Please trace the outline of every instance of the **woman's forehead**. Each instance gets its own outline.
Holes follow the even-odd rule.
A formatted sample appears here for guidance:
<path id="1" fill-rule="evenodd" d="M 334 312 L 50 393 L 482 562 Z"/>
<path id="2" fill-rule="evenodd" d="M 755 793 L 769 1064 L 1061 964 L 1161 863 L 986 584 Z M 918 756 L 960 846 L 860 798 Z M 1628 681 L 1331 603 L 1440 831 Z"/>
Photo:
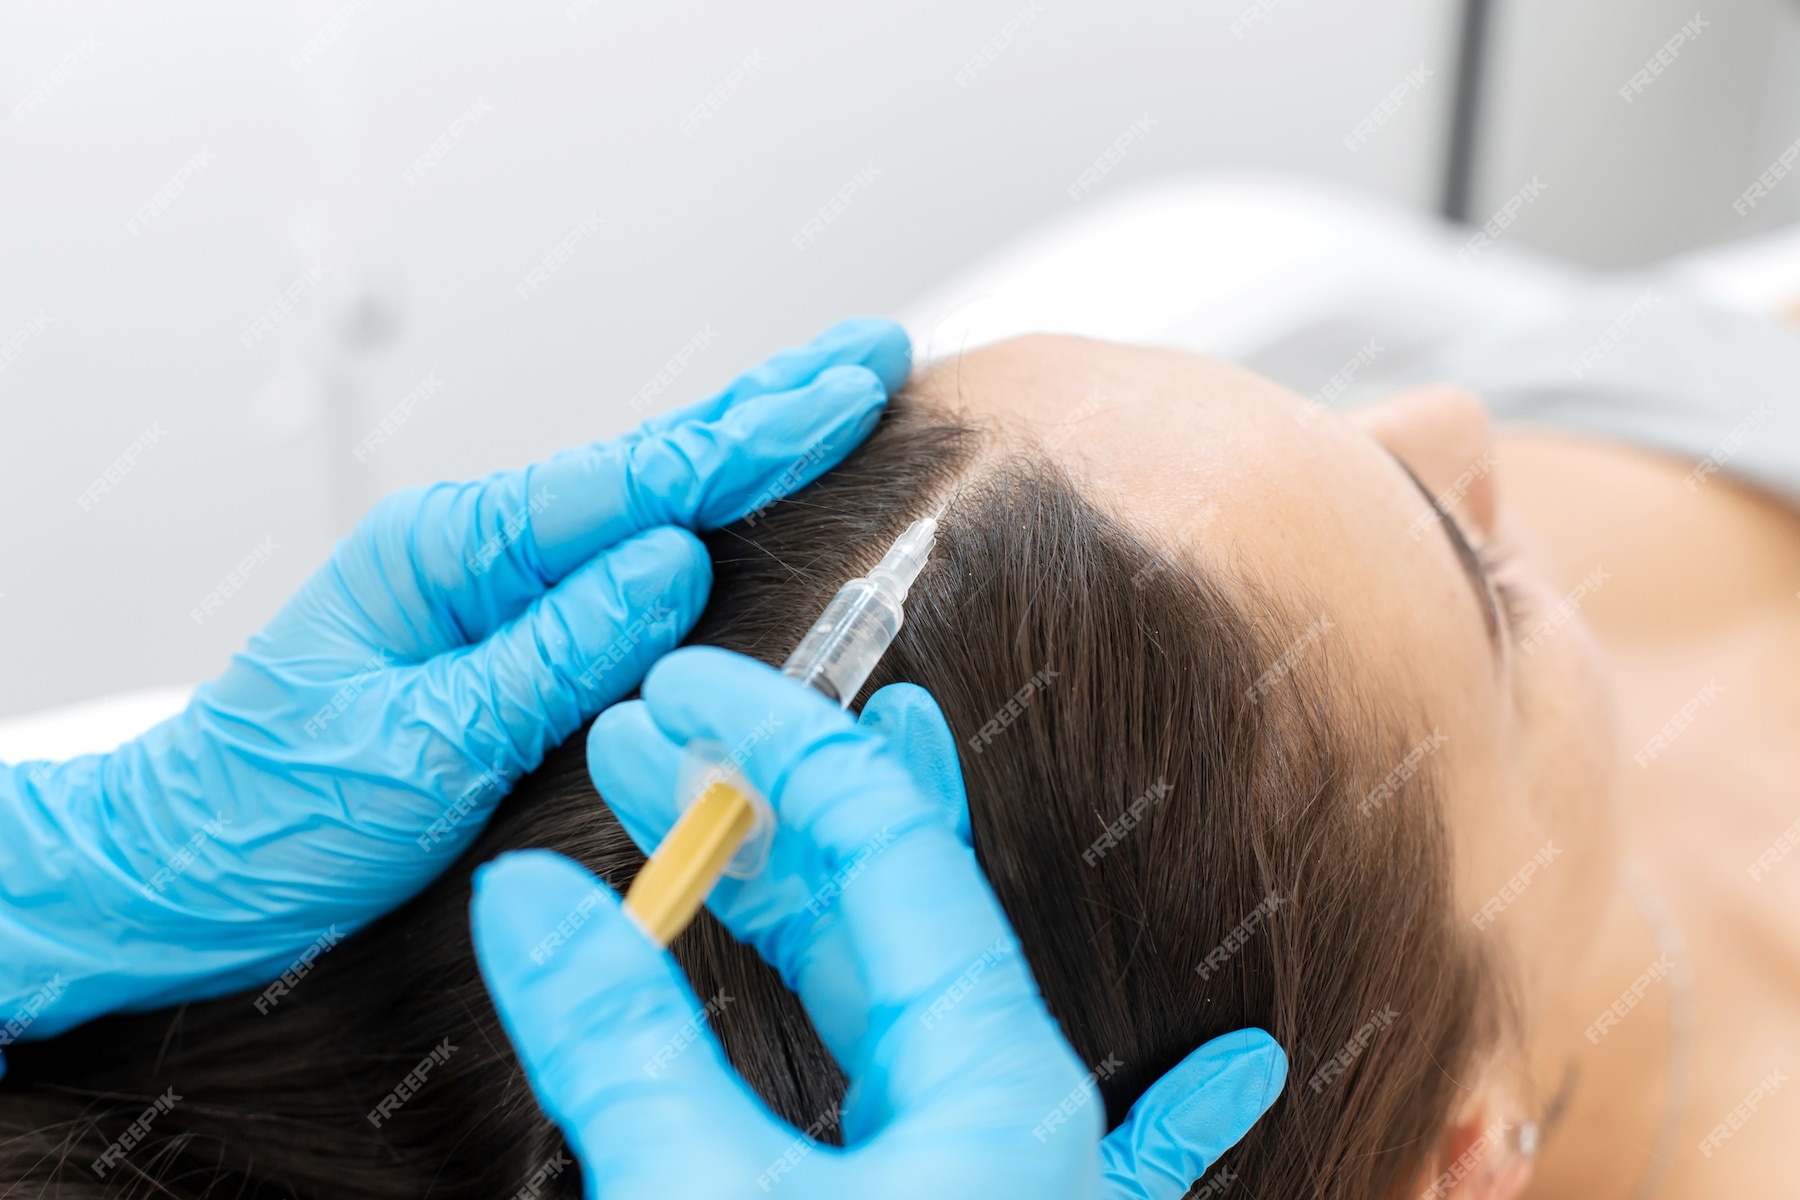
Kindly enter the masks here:
<path id="1" fill-rule="evenodd" d="M 1289 603 L 1298 628 L 1327 617 L 1332 645 L 1318 648 L 1391 694 L 1409 695 L 1416 709 L 1464 727 L 1459 746 L 1472 743 L 1467 678 L 1492 676 L 1490 650 L 1461 567 L 1445 544 L 1410 536 L 1427 503 L 1391 455 L 1360 430 L 1287 389 L 1235 365 L 1176 350 L 1128 346 L 1070 337 L 1032 336 L 987 346 L 929 367 L 913 384 L 922 400 L 951 407 L 995 428 L 996 450 L 1034 443 L 1072 473 L 1085 495 L 1142 532 Z"/>
<path id="2" fill-rule="evenodd" d="M 1175 350 L 1121 345 L 1073 337 L 1033 336 L 987 346 L 929 368 L 913 385 L 922 398 L 955 408 L 995 428 L 999 451 L 1016 444 L 1036 445 L 1073 473 L 1087 494 L 1136 526 L 1197 553 L 1229 544 L 1237 561 L 1262 573 L 1280 568 L 1284 557 L 1316 561 L 1306 544 L 1314 535 L 1343 542 L 1357 507 L 1343 503 L 1345 492 L 1368 487 L 1373 447 L 1334 418 L 1315 420 L 1315 408 L 1290 391 L 1232 364 Z"/>

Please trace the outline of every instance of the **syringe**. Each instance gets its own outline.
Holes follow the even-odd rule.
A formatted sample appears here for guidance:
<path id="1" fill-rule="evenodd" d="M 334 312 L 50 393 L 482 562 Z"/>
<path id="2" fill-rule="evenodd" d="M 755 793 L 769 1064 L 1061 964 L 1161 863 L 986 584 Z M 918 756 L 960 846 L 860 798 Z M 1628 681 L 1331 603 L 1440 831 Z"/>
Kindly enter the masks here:
<path id="1" fill-rule="evenodd" d="M 630 886 L 624 904 L 650 936 L 665 946 L 686 928 L 722 874 L 751 879 L 763 868 L 775 828 L 770 805 L 737 770 L 748 748 L 731 753 L 718 742 L 694 740 L 686 747 L 678 789 L 686 808 Z M 782 667 L 783 673 L 848 707 L 904 623 L 904 599 L 928 557 L 935 540 L 936 517 L 914 521 L 868 575 L 846 582 Z"/>

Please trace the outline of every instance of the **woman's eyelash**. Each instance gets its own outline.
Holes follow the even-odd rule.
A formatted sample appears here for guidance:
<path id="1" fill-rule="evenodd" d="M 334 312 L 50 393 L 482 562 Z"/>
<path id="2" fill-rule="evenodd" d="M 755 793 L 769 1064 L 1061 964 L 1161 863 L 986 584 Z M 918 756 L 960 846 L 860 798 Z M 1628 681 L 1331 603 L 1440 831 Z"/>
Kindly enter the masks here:
<path id="1" fill-rule="evenodd" d="M 1513 551 L 1499 547 L 1490 537 L 1477 550 L 1477 554 L 1493 588 L 1509 629 L 1515 633 L 1523 628 L 1531 610 L 1530 603 L 1523 591 L 1507 579 L 1507 569 L 1513 560 Z"/>

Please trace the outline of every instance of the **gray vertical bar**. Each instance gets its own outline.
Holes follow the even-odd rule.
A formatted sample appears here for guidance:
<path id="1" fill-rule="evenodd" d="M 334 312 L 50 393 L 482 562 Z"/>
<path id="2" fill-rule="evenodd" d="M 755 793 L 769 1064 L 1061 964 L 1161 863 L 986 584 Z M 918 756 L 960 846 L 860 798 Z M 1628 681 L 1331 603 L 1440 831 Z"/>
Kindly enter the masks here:
<path id="1" fill-rule="evenodd" d="M 1490 0 L 1463 0 L 1454 98 L 1446 157 L 1442 211 L 1452 221 L 1467 222 L 1469 215 L 1475 166 L 1488 26 L 1491 6 Z"/>

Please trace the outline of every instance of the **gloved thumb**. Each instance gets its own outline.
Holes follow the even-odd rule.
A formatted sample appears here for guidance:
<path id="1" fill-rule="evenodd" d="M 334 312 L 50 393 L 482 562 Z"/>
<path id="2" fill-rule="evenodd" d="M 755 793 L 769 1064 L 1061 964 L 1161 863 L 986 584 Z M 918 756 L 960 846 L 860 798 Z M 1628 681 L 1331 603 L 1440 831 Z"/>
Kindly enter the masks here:
<path id="1" fill-rule="evenodd" d="M 898 754 L 917 786 L 942 807 L 965 845 L 973 845 L 966 793 L 954 736 L 933 697 L 926 689 L 912 683 L 896 683 L 876 691 L 862 709 L 858 724 L 882 734 Z"/>
<path id="2" fill-rule="evenodd" d="M 1227 1150 L 1237 1143 L 1279 1096 L 1286 1080 L 1287 1058 L 1278 1044 L 1264 1031 L 1252 1028 L 1233 1031 L 1201 1046 L 1154 1083 L 1133 1106 L 1125 1121 L 1101 1142 L 1103 1200 L 1179 1200 Z"/>
<path id="3" fill-rule="evenodd" d="M 590 1195 L 722 1195 L 756 1174 L 783 1146 L 771 1123 L 732 1070 L 707 1026 L 716 1016 L 727 1020 L 733 998 L 722 993 L 701 1006 L 673 959 L 640 932 L 609 887 L 576 863 L 545 850 L 507 854 L 477 870 L 471 914 L 476 956 L 495 1005 L 545 1112 L 557 1122 L 583 1161 Z"/>

